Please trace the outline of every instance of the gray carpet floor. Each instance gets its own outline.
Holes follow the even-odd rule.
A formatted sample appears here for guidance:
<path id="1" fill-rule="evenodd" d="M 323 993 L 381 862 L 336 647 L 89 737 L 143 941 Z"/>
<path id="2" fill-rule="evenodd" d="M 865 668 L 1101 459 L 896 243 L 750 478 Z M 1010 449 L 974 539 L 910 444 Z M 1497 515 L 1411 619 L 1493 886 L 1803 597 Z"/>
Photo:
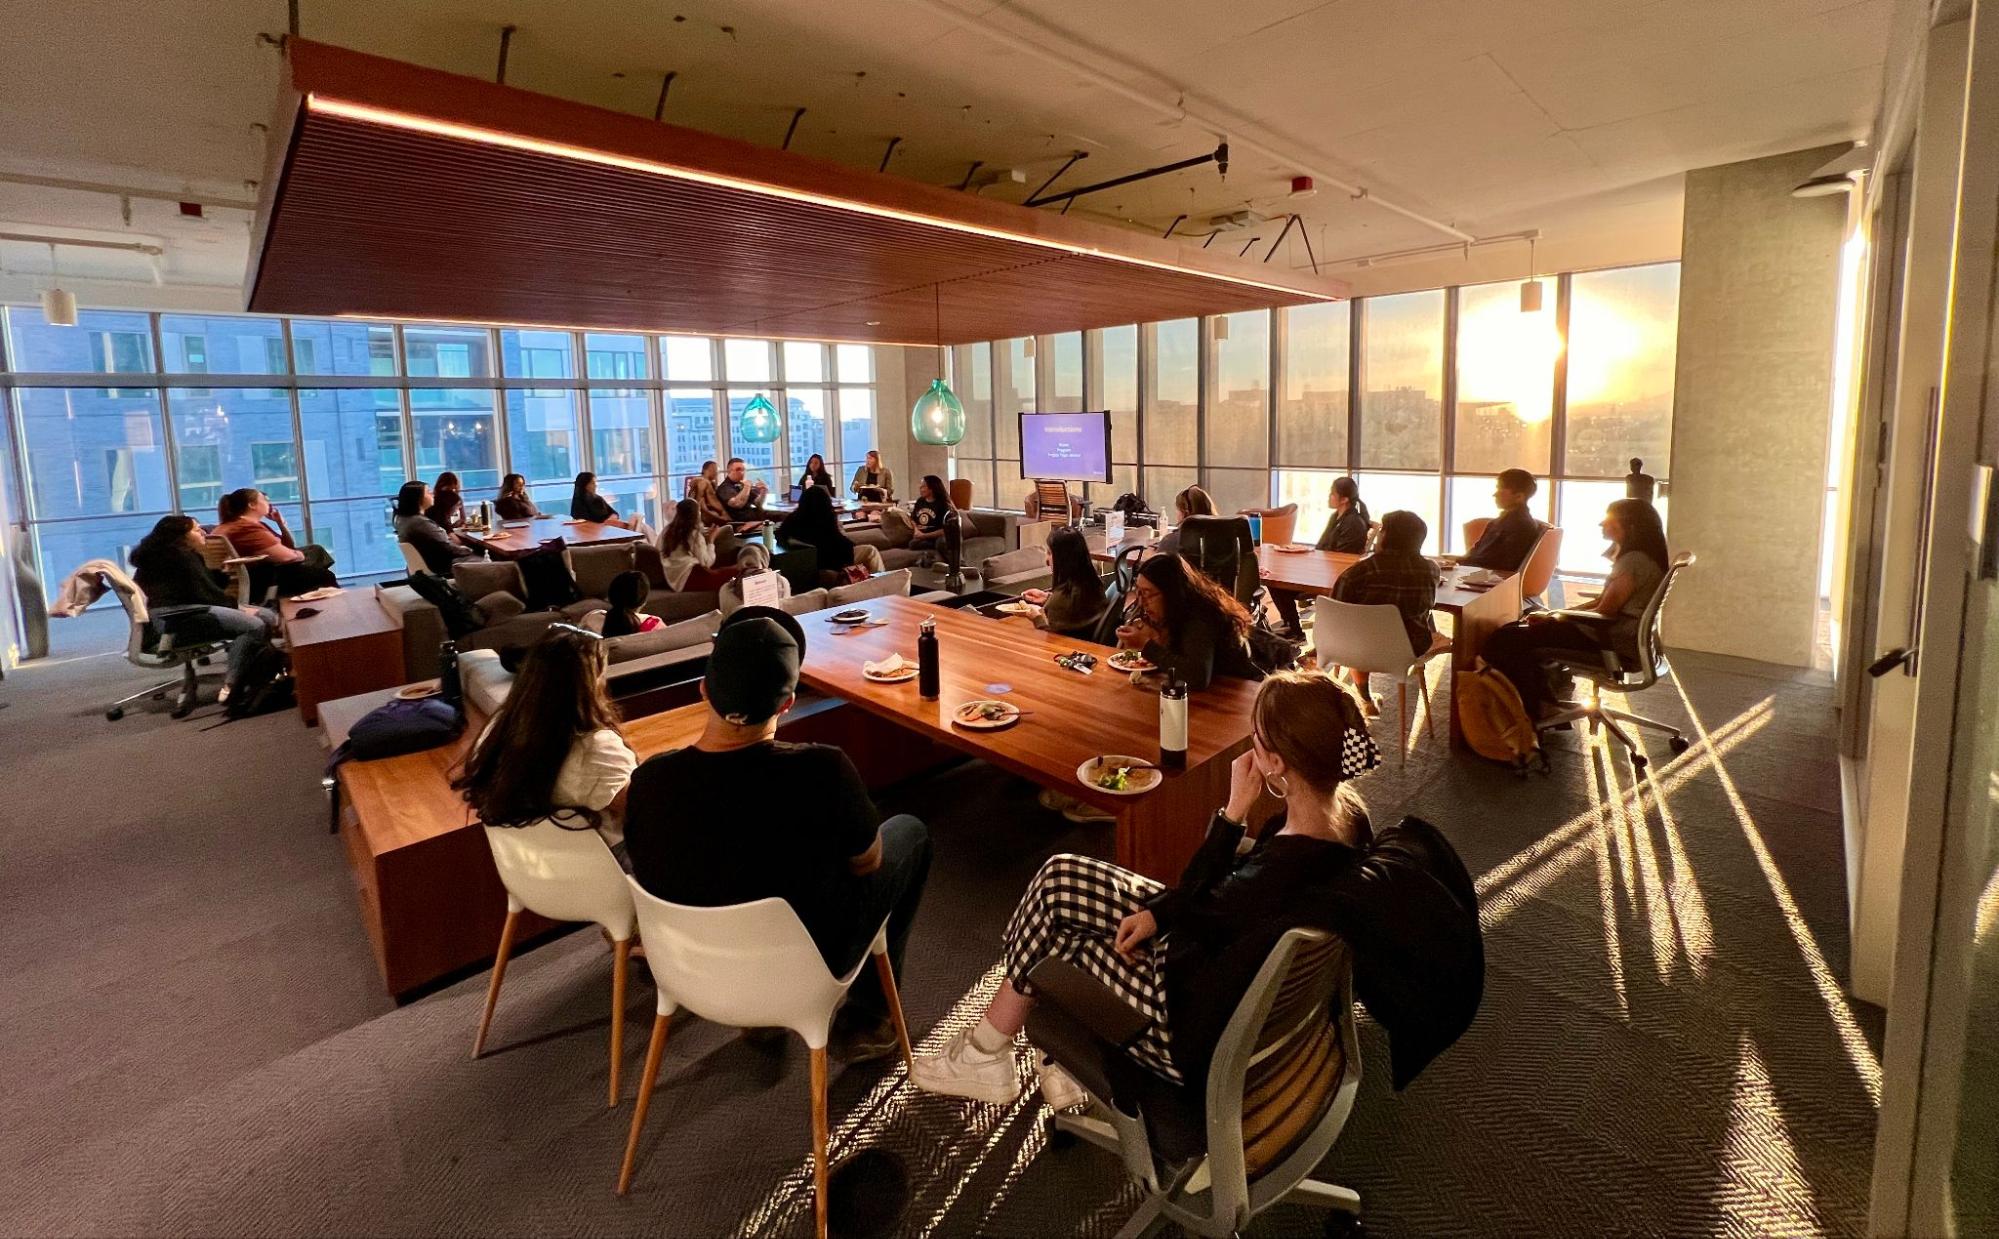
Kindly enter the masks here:
<path id="1" fill-rule="evenodd" d="M 595 934 L 572 934 L 521 957 L 510 971 L 488 1056 L 467 1057 L 485 980 L 476 976 L 398 1010 L 381 992 L 336 841 L 324 834 L 317 741 L 291 714 L 211 727 L 214 707 L 178 723 L 153 706 L 108 724 L 100 710 L 140 679 L 120 658 L 73 656 L 109 644 L 89 618 L 58 632 L 57 658 L 9 673 L 0 690 L 0 935 L 7 941 L 0 1015 L 0 1235 L 809 1234 L 807 1060 L 798 1046 L 772 1057 L 697 1019 L 676 1022 L 631 1196 L 612 1194 L 652 1002 L 650 986 L 633 986 L 624 1105 L 604 1107 L 609 957 Z M 1862 1231 L 1877 1103 L 1880 1012 L 1845 1000 L 1844 876 L 1830 693 L 1822 676 L 1688 654 L 1641 710 L 1701 725 L 1712 739 L 1675 761 L 1655 742 L 1652 778 L 1635 790 L 1629 765 L 1562 736 L 1551 776 L 1524 781 L 1419 738 L 1404 770 L 1391 762 L 1362 785 L 1379 820 L 1413 812 L 1441 825 L 1479 878 L 1490 968 L 1484 1008 L 1470 1033 L 1401 1095 L 1388 1089 L 1381 1031 L 1363 1026 L 1363 1095 L 1321 1175 L 1360 1191 L 1372 1235 L 1849 1235 Z M 905 1234 L 1108 1235 L 1136 1203 L 1113 1158 L 1087 1146 L 1048 1147 L 1036 1098 L 995 1108 L 914 1094 L 894 1068 L 841 1069 L 832 1084 L 836 1155 L 887 1147 L 906 1159 L 914 1188 Z M 938 857 L 902 985 L 913 1029 L 936 1040 L 976 1014 L 1007 912 L 1039 860 L 1056 850 L 1108 851 L 1109 835 L 1039 811 L 1030 788 L 973 763 L 891 792 L 883 807 L 922 813 L 935 829 Z M 1282 1206 L 1257 1221 L 1255 1235 L 1317 1234 L 1314 1214 Z"/>

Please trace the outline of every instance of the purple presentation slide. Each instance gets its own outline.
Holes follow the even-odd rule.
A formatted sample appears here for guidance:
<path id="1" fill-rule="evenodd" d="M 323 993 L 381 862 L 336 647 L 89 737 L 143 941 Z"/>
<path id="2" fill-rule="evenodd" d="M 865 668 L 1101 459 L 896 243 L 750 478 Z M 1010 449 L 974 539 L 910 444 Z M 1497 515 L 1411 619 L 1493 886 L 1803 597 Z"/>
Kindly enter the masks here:
<path id="1" fill-rule="evenodd" d="M 1024 479 L 1109 482 L 1109 413 L 1100 411 L 1075 413 L 1024 413 L 1020 414 L 1021 466 Z"/>

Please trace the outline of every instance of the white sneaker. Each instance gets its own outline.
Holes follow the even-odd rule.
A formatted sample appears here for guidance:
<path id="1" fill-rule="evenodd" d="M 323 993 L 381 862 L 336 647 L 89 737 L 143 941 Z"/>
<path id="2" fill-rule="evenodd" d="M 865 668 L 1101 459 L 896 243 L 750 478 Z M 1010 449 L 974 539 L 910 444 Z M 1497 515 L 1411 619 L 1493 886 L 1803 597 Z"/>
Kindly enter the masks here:
<path id="1" fill-rule="evenodd" d="M 1075 801 L 1062 810 L 1062 816 L 1071 823 L 1084 824 L 1111 822 L 1116 820 L 1113 814 L 1081 801 Z"/>
<path id="2" fill-rule="evenodd" d="M 1073 1076 L 1044 1054 L 1039 1057 L 1038 1067 L 1040 1079 L 1040 1086 L 1044 1100 L 1051 1110 L 1059 1112 L 1084 1104 L 1089 1098 L 1087 1091 Z"/>
<path id="3" fill-rule="evenodd" d="M 969 1029 L 955 1036 L 939 1054 L 915 1058 L 909 1074 L 911 1081 L 924 1091 L 993 1104 L 1004 1104 L 1017 1100 L 1021 1091 L 1012 1043 L 993 1053 L 986 1053 L 973 1046 Z"/>
<path id="4" fill-rule="evenodd" d="M 1060 812 L 1076 802 L 1053 789 L 1044 788 L 1038 793 L 1037 800 L 1041 807 L 1053 812 Z"/>

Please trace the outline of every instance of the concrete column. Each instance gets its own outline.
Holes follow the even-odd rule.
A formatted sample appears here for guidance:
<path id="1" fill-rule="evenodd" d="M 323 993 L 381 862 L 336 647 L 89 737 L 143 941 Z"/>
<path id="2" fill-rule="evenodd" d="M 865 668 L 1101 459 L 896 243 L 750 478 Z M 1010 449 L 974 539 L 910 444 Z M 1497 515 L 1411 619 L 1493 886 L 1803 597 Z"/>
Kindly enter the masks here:
<path id="1" fill-rule="evenodd" d="M 1839 278 L 1839 255 L 1847 205 L 1842 197 L 1794 199 L 1790 191 L 1843 147 L 1828 147 L 1691 171 L 1686 184 L 1672 457 L 1669 541 L 1675 550 L 1695 551 L 1700 561 L 1677 588 L 1664 624 L 1667 644 L 1795 666 L 1810 666 L 1815 635 Z"/>

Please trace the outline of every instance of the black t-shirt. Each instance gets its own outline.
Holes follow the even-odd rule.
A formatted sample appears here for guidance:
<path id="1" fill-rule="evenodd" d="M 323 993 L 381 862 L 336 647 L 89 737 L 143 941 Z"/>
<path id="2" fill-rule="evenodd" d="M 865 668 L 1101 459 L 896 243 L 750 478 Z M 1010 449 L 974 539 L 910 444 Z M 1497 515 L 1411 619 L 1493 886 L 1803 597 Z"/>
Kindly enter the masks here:
<path id="1" fill-rule="evenodd" d="M 881 819 L 855 766 L 843 751 L 833 746 L 770 741 L 727 752 L 711 752 L 689 747 L 652 758 L 638 767 L 631 782 L 625 821 L 625 839 L 633 877 L 645 891 L 670 902 L 698 906 L 727 906 L 779 895 L 789 903 L 823 950 L 842 941 L 854 910 L 850 895 L 858 881 L 848 863 L 872 847 Z"/>
<path id="2" fill-rule="evenodd" d="M 941 528 L 945 514 L 949 509 L 947 504 L 942 500 L 917 500 L 911 507 L 912 521 L 919 533 L 934 532 Z"/>

